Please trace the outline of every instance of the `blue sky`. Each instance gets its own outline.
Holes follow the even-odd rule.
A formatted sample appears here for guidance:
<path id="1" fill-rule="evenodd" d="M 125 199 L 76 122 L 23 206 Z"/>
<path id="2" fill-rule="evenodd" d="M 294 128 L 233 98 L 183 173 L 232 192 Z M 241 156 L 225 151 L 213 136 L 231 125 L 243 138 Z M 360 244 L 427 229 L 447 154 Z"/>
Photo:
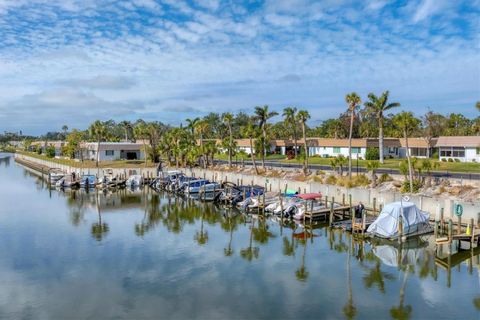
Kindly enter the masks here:
<path id="1" fill-rule="evenodd" d="M 317 125 L 322 120 L 336 116 L 345 109 L 344 95 L 355 90 L 365 99 L 369 92 L 380 93 L 387 89 L 391 91 L 391 99 L 400 102 L 404 108 L 420 115 L 429 109 L 443 113 L 460 112 L 470 117 L 478 115 L 473 106 L 480 97 L 480 1 L 419 0 L 411 1 L 282 0 L 262 1 L 207 0 L 203 1 L 155 0 L 116 1 L 112 0 L 0 0 L 0 130 L 22 130 L 27 133 L 38 134 L 50 130 L 59 130 L 64 123 L 71 128 L 84 128 L 95 119 L 135 120 L 141 118 L 178 124 L 187 117 L 201 116 L 209 112 L 240 111 L 250 112 L 254 106 L 266 104 L 277 110 L 292 105 L 309 110 L 312 116 L 311 125 Z"/>

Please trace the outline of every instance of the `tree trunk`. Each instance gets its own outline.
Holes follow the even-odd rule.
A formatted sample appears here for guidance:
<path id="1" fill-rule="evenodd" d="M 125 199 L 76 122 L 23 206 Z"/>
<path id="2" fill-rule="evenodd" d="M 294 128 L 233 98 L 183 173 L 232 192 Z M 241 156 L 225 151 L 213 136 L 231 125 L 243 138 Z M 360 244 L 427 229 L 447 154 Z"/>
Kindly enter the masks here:
<path id="1" fill-rule="evenodd" d="M 384 163 L 384 159 L 383 138 L 383 115 L 380 115 L 378 121 L 379 119 L 379 160 L 382 165 Z"/>
<path id="2" fill-rule="evenodd" d="M 129 129 L 125 128 L 125 141 L 128 142 L 128 130 Z"/>
<path id="3" fill-rule="evenodd" d="M 349 154 L 348 167 L 348 171 L 349 179 L 351 179 L 352 171 L 352 146 L 351 148 L 352 140 L 353 127 L 354 115 L 354 111 L 352 108 L 351 113 L 350 125 L 349 138 Z"/>
<path id="4" fill-rule="evenodd" d="M 100 146 L 100 137 L 96 137 L 98 138 L 97 147 L 96 163 L 96 167 L 98 168 L 99 164 Z"/>
<path id="5" fill-rule="evenodd" d="M 250 150 L 251 148 L 250 153 L 251 157 L 253 166 L 255 170 L 256 174 L 258 174 L 258 170 L 256 164 L 254 154 L 253 142 L 251 136 L 250 138 Z"/>
<path id="6" fill-rule="evenodd" d="M 262 159 L 262 167 L 265 173 L 266 170 L 265 161 L 266 152 L 267 154 L 266 147 L 267 143 L 266 138 L 266 133 L 265 122 L 262 127 L 263 135 L 263 142 Z"/>
<path id="7" fill-rule="evenodd" d="M 145 163 L 144 161 L 145 167 L 147 167 L 147 152 L 146 148 L 145 139 L 143 139 L 144 151 Z"/>
<path id="8" fill-rule="evenodd" d="M 229 163 L 229 168 L 231 168 L 232 164 L 232 142 L 233 144 L 232 132 L 231 125 L 229 125 L 229 143 L 228 147 Z"/>
<path id="9" fill-rule="evenodd" d="M 304 142 L 305 156 L 304 162 L 304 166 L 303 171 L 304 171 L 304 175 L 307 175 L 308 173 L 308 148 L 307 144 L 306 135 L 305 122 L 302 122 L 302 130 Z"/>
<path id="10" fill-rule="evenodd" d="M 293 126 L 293 130 L 294 146 L 294 155 L 296 159 L 297 157 L 297 151 L 298 147 L 297 144 L 297 140 L 296 125 L 294 120 Z"/>
<path id="11" fill-rule="evenodd" d="M 407 131 L 408 130 L 404 129 L 404 136 L 406 144 L 406 152 L 409 170 L 409 177 L 410 193 L 413 193 L 413 175 L 411 161 L 410 156 L 410 152 L 408 144 L 408 140 Z"/>

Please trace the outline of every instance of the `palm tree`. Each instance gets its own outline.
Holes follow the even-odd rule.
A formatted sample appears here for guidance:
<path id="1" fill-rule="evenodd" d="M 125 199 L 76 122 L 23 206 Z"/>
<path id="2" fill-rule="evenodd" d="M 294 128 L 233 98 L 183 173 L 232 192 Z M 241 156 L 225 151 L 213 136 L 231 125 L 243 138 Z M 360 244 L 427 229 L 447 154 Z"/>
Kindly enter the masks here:
<path id="1" fill-rule="evenodd" d="M 347 110 L 350 114 L 350 118 L 349 139 L 349 152 L 348 171 L 349 177 L 351 180 L 352 168 L 352 146 L 351 148 L 352 140 L 353 124 L 354 122 L 355 112 L 359 107 L 361 100 L 357 93 L 353 92 L 351 93 L 346 95 L 345 99 L 347 104 L 348 104 L 348 110 Z M 357 156 L 358 158 L 358 154 L 357 152 Z"/>
<path id="2" fill-rule="evenodd" d="M 132 123 L 131 125 L 130 121 L 124 121 L 120 122 L 120 124 L 123 128 L 125 132 L 125 140 L 127 143 L 128 139 L 128 134 L 129 132 L 132 128 Z"/>
<path id="3" fill-rule="evenodd" d="M 90 136 L 94 138 L 97 142 L 96 166 L 97 168 L 99 163 L 100 147 L 100 142 L 106 138 L 107 134 L 107 130 L 105 124 L 98 120 L 91 124 L 89 128 L 89 132 Z"/>
<path id="4" fill-rule="evenodd" d="M 146 123 L 142 122 L 139 122 L 134 128 L 134 132 L 135 138 L 141 138 L 143 142 L 144 151 L 145 163 L 145 168 L 147 165 L 147 149 L 146 140 L 148 136 L 148 129 Z"/>
<path id="5" fill-rule="evenodd" d="M 395 102 L 391 103 L 388 103 L 389 92 L 388 90 L 384 92 L 380 95 L 382 96 L 378 97 L 371 92 L 367 97 L 371 100 L 364 103 L 365 106 L 370 113 L 374 114 L 378 121 L 379 131 L 379 157 L 380 163 L 384 164 L 383 135 L 383 128 L 384 112 L 391 109 L 395 107 L 399 107 L 400 103 Z"/>
<path id="6" fill-rule="evenodd" d="M 480 101 L 477 101 L 476 104 L 476 108 L 479 112 L 480 110 Z"/>
<path id="7" fill-rule="evenodd" d="M 297 143 L 297 133 L 296 120 L 296 116 L 297 108 L 295 107 L 287 107 L 285 108 L 284 108 L 282 116 L 284 117 L 284 120 L 287 127 L 291 126 L 292 134 L 293 132 L 294 146 L 294 150 L 295 158 L 297 158 L 297 148 L 298 150 Z"/>
<path id="8" fill-rule="evenodd" d="M 62 130 L 64 134 L 64 140 L 65 140 L 67 135 L 68 127 L 67 125 L 63 125 L 62 128 Z"/>
<path id="9" fill-rule="evenodd" d="M 376 187 L 376 172 L 379 167 L 379 161 L 375 160 L 369 160 L 366 164 L 366 168 L 368 172 L 371 172 L 372 178 L 372 186 L 375 187 Z"/>
<path id="10" fill-rule="evenodd" d="M 228 147 L 228 155 L 229 159 L 228 160 L 228 165 L 230 169 L 232 165 L 233 142 L 232 123 L 234 118 L 232 114 L 228 112 L 222 115 L 222 119 L 226 126 L 227 126 L 229 133 L 229 140 L 227 145 Z"/>
<path id="11" fill-rule="evenodd" d="M 200 150 L 202 154 L 202 162 L 205 170 L 207 166 L 207 162 L 205 156 L 205 151 L 203 145 L 203 138 L 204 134 L 208 131 L 209 125 L 207 121 L 205 120 L 201 120 L 195 123 L 195 132 L 198 134 L 200 143 Z"/>
<path id="12" fill-rule="evenodd" d="M 410 318 L 412 310 L 412 308 L 410 305 L 404 306 L 405 290 L 407 280 L 409 271 L 411 266 L 407 266 L 406 270 L 404 272 L 404 276 L 401 288 L 400 287 L 400 292 L 399 299 L 400 297 L 399 306 L 397 307 L 393 307 L 390 309 L 390 313 L 393 319 L 406 320 Z"/>
<path id="13" fill-rule="evenodd" d="M 413 191 L 413 170 L 412 163 L 410 155 L 410 151 L 408 143 L 408 136 L 417 128 L 419 124 L 419 120 L 413 116 L 413 113 L 404 111 L 394 116 L 393 122 L 403 133 L 406 145 L 406 153 L 408 165 L 409 173 L 409 177 L 410 193 L 414 192 Z"/>
<path id="14" fill-rule="evenodd" d="M 244 127 L 242 129 L 242 135 L 248 137 L 249 139 L 250 149 L 250 153 L 253 166 L 256 173 L 257 174 L 259 173 L 258 170 L 255 160 L 255 152 L 253 144 L 253 138 L 256 138 L 258 134 L 256 128 L 250 123 L 249 123 Z"/>
<path id="15" fill-rule="evenodd" d="M 224 255 L 227 256 L 231 256 L 234 252 L 233 248 L 232 247 L 233 232 L 234 228 L 234 223 L 233 225 L 232 220 L 229 216 L 227 219 L 226 217 L 229 227 L 229 240 L 228 245 L 225 249 L 224 247 Z"/>
<path id="16" fill-rule="evenodd" d="M 263 137 L 262 146 L 263 147 L 262 154 L 262 166 L 264 171 L 266 170 L 265 163 L 265 158 L 267 151 L 267 121 L 271 118 L 279 114 L 275 111 L 269 112 L 269 108 L 266 104 L 262 107 L 259 106 L 255 107 L 255 117 L 256 119 L 259 123 L 259 127 L 261 128 Z"/>
<path id="17" fill-rule="evenodd" d="M 306 121 L 310 118 L 310 114 L 305 110 L 300 110 L 299 112 L 298 110 L 297 118 L 299 122 L 300 122 L 302 126 L 302 130 L 304 145 L 304 161 L 303 170 L 305 175 L 309 174 L 308 173 L 308 150 L 306 134 Z"/>
<path id="18" fill-rule="evenodd" d="M 197 117 L 193 119 L 187 118 L 186 120 L 187 124 L 187 128 L 190 129 L 192 135 L 194 135 L 195 129 L 195 128 L 197 124 L 200 120 L 201 119 Z"/>
<path id="19" fill-rule="evenodd" d="M 201 227 L 200 231 L 197 231 L 194 237 L 194 238 L 198 243 L 199 245 L 203 245 L 207 243 L 208 241 L 208 231 L 204 231 L 204 212 L 202 212 L 201 219 Z"/>

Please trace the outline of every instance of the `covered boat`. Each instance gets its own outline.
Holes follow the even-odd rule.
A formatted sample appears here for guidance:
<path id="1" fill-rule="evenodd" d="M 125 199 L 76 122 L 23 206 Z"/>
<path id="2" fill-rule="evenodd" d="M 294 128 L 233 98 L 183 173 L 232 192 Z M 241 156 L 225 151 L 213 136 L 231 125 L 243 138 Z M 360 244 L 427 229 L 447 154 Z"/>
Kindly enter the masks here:
<path id="1" fill-rule="evenodd" d="M 371 224 L 367 230 L 367 233 L 381 238 L 392 239 L 397 239 L 400 235 L 399 229 L 400 219 L 401 219 L 403 227 L 403 236 L 411 236 L 423 234 L 431 232 L 433 230 L 429 223 L 429 213 L 422 211 L 413 203 L 400 201 L 401 202 L 396 202 L 385 205 L 377 219 Z"/>
<path id="2" fill-rule="evenodd" d="M 126 184 L 129 187 L 136 187 L 142 185 L 143 181 L 143 179 L 142 175 L 132 175 L 127 179 Z"/>

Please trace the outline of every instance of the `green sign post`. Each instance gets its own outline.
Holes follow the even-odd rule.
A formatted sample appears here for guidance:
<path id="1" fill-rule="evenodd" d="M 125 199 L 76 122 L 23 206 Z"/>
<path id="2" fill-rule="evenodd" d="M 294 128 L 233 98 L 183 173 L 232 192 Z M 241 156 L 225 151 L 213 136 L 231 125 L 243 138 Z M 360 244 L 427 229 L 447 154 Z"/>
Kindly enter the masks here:
<path id="1" fill-rule="evenodd" d="M 455 215 L 460 217 L 461 215 L 462 217 L 463 211 L 463 206 L 460 204 L 456 204 L 455 207 Z"/>

